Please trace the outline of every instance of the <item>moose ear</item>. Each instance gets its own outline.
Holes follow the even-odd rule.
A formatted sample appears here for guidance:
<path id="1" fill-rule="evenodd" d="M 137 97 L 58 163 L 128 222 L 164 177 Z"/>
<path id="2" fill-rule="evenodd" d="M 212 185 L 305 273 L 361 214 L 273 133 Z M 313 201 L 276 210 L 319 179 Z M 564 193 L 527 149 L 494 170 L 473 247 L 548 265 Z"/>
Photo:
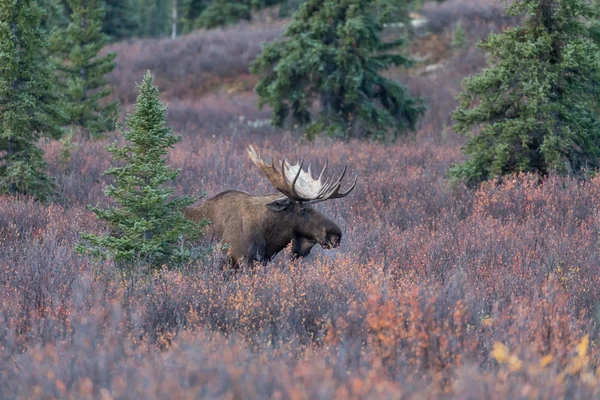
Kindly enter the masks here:
<path id="1" fill-rule="evenodd" d="M 291 199 L 285 198 L 281 198 L 274 200 L 266 204 L 266 207 L 270 209 L 271 211 L 278 212 L 282 211 L 289 207 L 292 203 Z"/>

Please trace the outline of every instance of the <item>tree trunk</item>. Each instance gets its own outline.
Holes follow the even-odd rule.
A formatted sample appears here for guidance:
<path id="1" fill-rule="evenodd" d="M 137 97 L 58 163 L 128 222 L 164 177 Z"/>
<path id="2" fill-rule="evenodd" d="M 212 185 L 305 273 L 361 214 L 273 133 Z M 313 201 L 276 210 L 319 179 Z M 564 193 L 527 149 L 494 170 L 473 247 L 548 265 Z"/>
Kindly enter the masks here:
<path id="1" fill-rule="evenodd" d="M 21 48 L 20 41 L 17 35 L 17 14 L 19 7 L 20 0 L 17 0 L 14 6 L 13 11 L 13 16 L 11 26 L 12 34 L 12 38 L 16 41 L 15 46 L 17 49 L 17 64 L 20 68 L 21 54 Z M 17 152 L 17 144 L 14 139 L 10 138 L 8 141 L 7 152 L 8 159 L 7 163 L 11 162 L 10 158 Z M 11 87 L 11 92 L 10 96 L 14 95 L 14 93 L 18 91 L 19 85 L 19 77 L 16 77 L 13 81 Z M 15 181 L 9 183 L 9 192 L 12 196 L 17 193 L 17 187 Z"/>
<path id="2" fill-rule="evenodd" d="M 177 0 L 172 0 L 172 30 L 171 39 L 175 39 L 177 35 Z"/>
<path id="3" fill-rule="evenodd" d="M 82 65 L 79 72 L 80 78 L 84 86 L 83 88 L 81 102 L 85 103 L 87 99 L 86 74 L 86 68 Z M 87 17 L 88 8 L 87 1 L 84 0 L 82 3 L 83 13 L 82 11 L 81 27 L 84 32 L 87 26 L 86 15 Z M 83 120 L 83 112 L 81 112 L 77 118 L 78 119 L 78 123 L 82 128 L 86 122 Z M 82 45 L 87 45 L 87 43 L 83 42 Z"/>
<path id="4" fill-rule="evenodd" d="M 10 157 L 15 154 L 17 149 L 17 145 L 13 139 L 12 138 L 8 140 L 7 157 L 9 160 L 10 163 Z M 9 185 L 9 194 L 14 195 L 17 193 L 17 187 L 15 183 L 16 182 L 10 182 Z"/>

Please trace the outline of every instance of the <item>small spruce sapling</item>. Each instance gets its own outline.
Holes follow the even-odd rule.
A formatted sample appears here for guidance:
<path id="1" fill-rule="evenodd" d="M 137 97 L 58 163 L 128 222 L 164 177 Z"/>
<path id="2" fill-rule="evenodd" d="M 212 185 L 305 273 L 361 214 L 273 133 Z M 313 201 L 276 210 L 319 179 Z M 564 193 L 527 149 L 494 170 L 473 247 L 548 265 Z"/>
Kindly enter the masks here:
<path id="1" fill-rule="evenodd" d="M 453 31 L 451 44 L 454 49 L 461 49 L 465 47 L 466 43 L 466 34 L 463 27 L 462 22 L 460 19 L 456 24 L 455 28 Z"/>
<path id="2" fill-rule="evenodd" d="M 152 75 L 148 71 L 139 87 L 140 91 L 134 111 L 127 119 L 127 130 L 121 131 L 128 143 L 119 148 L 116 143 L 107 146 L 107 150 L 120 165 L 109 168 L 105 173 L 114 177 L 114 184 L 106 187 L 105 194 L 114 200 L 116 205 L 103 209 L 96 207 L 91 208 L 98 218 L 106 222 L 110 228 L 110 232 L 100 236 L 87 233 L 82 235 L 84 242 L 78 246 L 78 251 L 100 257 L 110 255 L 119 265 L 125 265 L 140 261 L 147 263 L 152 267 L 171 266 L 178 265 L 190 259 L 192 242 L 201 235 L 200 227 L 185 218 L 182 212 L 183 208 L 192 204 L 195 200 L 187 196 L 172 198 L 174 190 L 170 184 L 179 174 L 179 170 L 172 170 L 167 164 L 168 151 L 182 138 L 174 135 L 171 128 L 166 125 L 166 108 L 160 100 L 158 89 L 154 86 Z"/>

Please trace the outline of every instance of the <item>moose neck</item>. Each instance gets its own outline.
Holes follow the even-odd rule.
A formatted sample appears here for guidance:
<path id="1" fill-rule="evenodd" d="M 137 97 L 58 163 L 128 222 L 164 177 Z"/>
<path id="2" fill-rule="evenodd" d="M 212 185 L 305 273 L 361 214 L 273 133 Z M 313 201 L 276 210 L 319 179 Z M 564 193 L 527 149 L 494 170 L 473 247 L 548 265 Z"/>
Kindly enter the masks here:
<path id="1" fill-rule="evenodd" d="M 265 253 L 267 260 L 282 250 L 293 241 L 296 237 L 293 223 L 286 216 L 286 212 L 276 212 L 269 210 L 265 206 L 264 211 L 265 224 L 263 224 L 263 234 L 266 244 Z"/>

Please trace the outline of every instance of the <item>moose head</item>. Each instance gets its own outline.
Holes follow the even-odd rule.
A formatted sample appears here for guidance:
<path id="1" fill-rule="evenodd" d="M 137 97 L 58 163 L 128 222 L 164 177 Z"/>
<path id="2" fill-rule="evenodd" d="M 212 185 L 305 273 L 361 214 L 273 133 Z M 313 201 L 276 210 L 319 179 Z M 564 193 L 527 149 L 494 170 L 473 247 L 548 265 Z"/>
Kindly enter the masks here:
<path id="1" fill-rule="evenodd" d="M 304 162 L 303 158 L 298 164 L 291 164 L 285 159 L 281 160 L 279 171 L 275 166 L 274 160 L 270 165 L 264 161 L 251 145 L 247 150 L 250 158 L 259 168 L 278 192 L 282 195 L 266 204 L 267 208 L 275 213 L 274 217 L 280 221 L 279 230 L 287 237 L 291 233 L 294 241 L 292 251 L 295 255 L 303 257 L 307 255 L 315 244 L 319 244 L 323 247 L 329 249 L 339 246 L 342 235 L 341 229 L 336 224 L 314 208 L 313 204 L 331 199 L 342 198 L 348 195 L 356 186 L 357 178 L 348 190 L 340 192 L 341 184 L 346 172 L 346 166 L 337 179 L 326 179 L 323 183 L 323 177 L 328 165 L 327 160 L 317 179 L 313 179 L 310 163 L 306 171 L 303 170 Z"/>

